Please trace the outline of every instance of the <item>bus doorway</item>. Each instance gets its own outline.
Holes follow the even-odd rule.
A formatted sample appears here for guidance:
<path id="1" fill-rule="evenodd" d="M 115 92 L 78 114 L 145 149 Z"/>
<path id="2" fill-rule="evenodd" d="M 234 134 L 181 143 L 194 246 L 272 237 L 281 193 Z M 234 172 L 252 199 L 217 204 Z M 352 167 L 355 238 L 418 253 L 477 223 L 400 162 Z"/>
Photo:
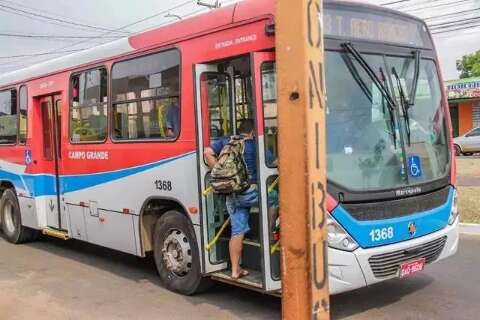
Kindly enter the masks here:
<path id="1" fill-rule="evenodd" d="M 67 230 L 67 223 L 61 200 L 61 196 L 59 174 L 59 167 L 61 159 L 61 128 L 62 106 L 62 99 L 61 95 L 50 95 L 39 98 L 39 102 L 41 113 L 42 135 L 42 162 L 45 171 L 52 174 L 46 176 L 41 183 L 43 184 L 42 189 L 44 194 L 42 198 L 44 203 L 40 206 L 46 211 L 47 227 L 55 229 L 65 231 Z"/>
<path id="2" fill-rule="evenodd" d="M 268 205 L 275 201 L 269 201 L 268 192 L 278 194 L 276 167 L 269 164 L 266 160 L 276 162 L 272 157 L 274 150 L 269 149 L 272 145 L 276 151 L 276 142 L 266 141 L 264 137 L 264 130 L 261 68 L 265 62 L 271 62 L 275 59 L 273 53 L 254 53 L 254 54 L 222 61 L 217 63 L 196 65 L 197 121 L 199 148 L 199 174 L 201 182 L 202 200 L 203 258 L 204 272 L 221 281 L 229 282 L 263 291 L 274 291 L 280 289 L 279 251 L 273 248 L 276 241 L 272 233 L 277 215 L 269 213 Z M 210 171 L 204 159 L 203 150 L 220 139 L 238 134 L 237 130 L 239 123 L 244 119 L 253 119 L 256 125 L 257 169 L 257 189 L 259 196 L 259 204 L 250 208 L 249 221 L 250 230 L 245 236 L 243 245 L 242 268 L 249 270 L 249 275 L 235 280 L 231 279 L 228 244 L 230 233 L 229 216 L 225 204 L 226 196 L 212 192 L 209 188 Z M 278 198 L 274 209 L 278 211 Z"/>

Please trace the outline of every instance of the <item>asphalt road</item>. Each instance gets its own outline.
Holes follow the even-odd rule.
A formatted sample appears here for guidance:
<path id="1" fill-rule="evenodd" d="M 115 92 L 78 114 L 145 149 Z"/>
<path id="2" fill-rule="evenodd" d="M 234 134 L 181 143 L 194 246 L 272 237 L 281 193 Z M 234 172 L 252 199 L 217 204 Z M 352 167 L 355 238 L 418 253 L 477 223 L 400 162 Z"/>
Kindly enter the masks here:
<path id="1" fill-rule="evenodd" d="M 63 242 L 59 240 L 48 239 L 40 242 L 17 246 L 13 246 L 0 239 L 0 320 L 22 319 L 129 319 L 278 319 L 281 314 L 280 299 L 242 289 L 220 284 L 207 293 L 193 297 L 186 297 L 174 294 L 159 286 L 152 259 L 142 259 L 76 241 Z M 429 267 L 424 273 L 405 280 L 395 280 L 353 292 L 331 297 L 332 319 L 480 319 L 480 236 L 463 235 L 459 253 L 453 258 Z"/>

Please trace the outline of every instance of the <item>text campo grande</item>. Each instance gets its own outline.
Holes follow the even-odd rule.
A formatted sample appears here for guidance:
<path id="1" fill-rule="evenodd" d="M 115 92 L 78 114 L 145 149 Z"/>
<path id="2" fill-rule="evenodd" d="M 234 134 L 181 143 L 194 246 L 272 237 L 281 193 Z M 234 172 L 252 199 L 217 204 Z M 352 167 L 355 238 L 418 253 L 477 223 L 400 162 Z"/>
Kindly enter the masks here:
<path id="1" fill-rule="evenodd" d="M 109 158 L 109 152 L 107 151 L 69 151 L 68 154 L 68 158 L 74 160 L 108 160 Z"/>

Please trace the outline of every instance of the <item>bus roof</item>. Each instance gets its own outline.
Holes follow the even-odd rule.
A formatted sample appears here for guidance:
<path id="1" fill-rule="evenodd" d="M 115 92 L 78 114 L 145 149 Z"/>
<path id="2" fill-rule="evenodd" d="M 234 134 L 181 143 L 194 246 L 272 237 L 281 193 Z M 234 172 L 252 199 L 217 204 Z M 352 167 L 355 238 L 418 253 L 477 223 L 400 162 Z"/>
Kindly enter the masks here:
<path id="1" fill-rule="evenodd" d="M 263 16 L 274 15 L 274 0 L 244 0 L 243 1 L 212 11 L 197 15 L 190 18 L 137 34 L 88 49 L 43 62 L 21 69 L 0 75 L 0 88 L 17 84 L 41 77 L 91 64 L 97 63 L 134 52 L 165 45 L 196 36 L 205 32 L 226 26 L 230 24 L 249 20 Z M 389 9 L 359 2 L 326 0 L 324 4 L 332 6 L 336 4 L 354 7 L 361 7 L 403 16 L 421 21 L 417 18 Z"/>

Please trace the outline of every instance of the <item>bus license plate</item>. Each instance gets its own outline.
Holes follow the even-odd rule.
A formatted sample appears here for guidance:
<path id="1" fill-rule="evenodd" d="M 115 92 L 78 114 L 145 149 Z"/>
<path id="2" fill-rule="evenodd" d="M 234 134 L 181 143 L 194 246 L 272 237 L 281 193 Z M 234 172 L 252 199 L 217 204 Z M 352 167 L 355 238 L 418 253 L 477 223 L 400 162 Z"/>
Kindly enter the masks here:
<path id="1" fill-rule="evenodd" d="M 407 277 L 419 272 L 423 271 L 425 266 L 425 258 L 421 258 L 419 259 L 413 260 L 400 265 L 400 278 L 402 278 Z"/>

